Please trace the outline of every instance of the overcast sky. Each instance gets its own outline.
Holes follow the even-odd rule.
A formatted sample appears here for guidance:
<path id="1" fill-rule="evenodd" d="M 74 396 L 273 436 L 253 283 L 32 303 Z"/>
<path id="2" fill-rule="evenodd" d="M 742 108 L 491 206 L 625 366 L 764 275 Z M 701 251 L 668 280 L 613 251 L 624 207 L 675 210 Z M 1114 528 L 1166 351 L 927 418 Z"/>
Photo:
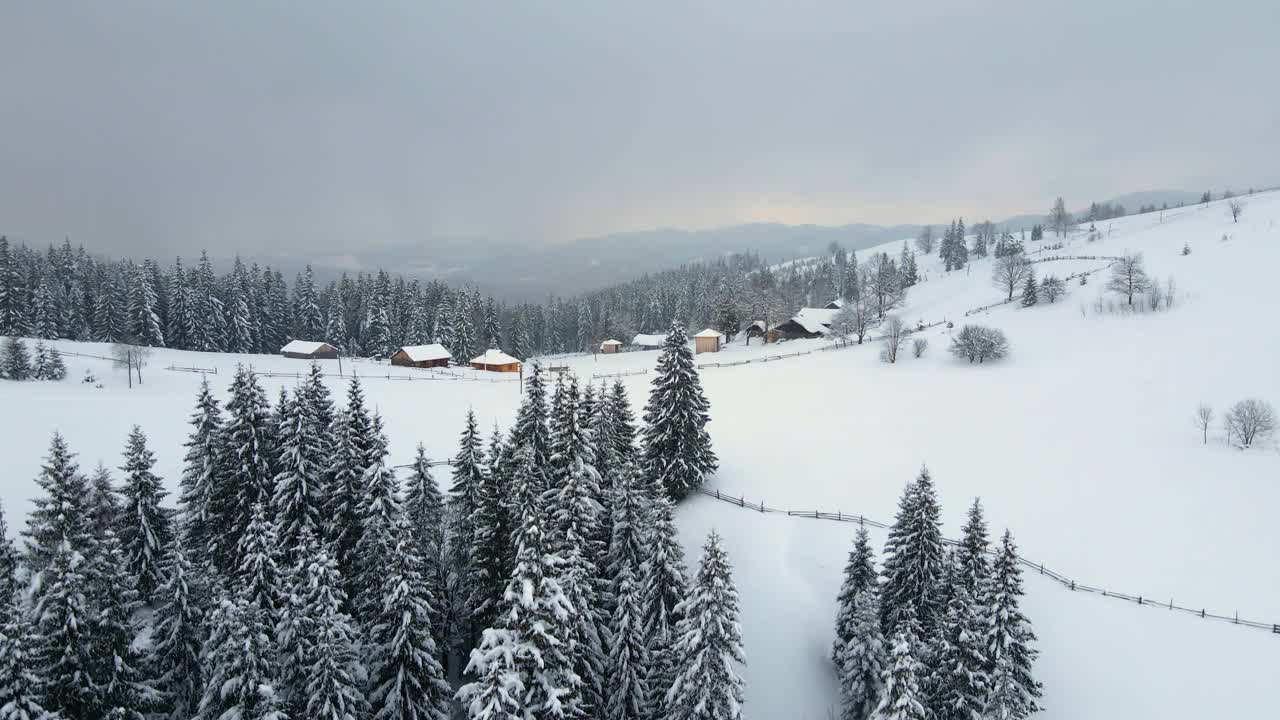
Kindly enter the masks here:
<path id="1" fill-rule="evenodd" d="M 1280 184 L 1279 3 L 1128 0 L 917 2 L 617 2 L 120 2 L 8 2 L 0 5 L 0 232 L 38 245 L 67 235 L 97 251 L 117 253 L 333 251 L 346 247 L 428 246 L 443 239 L 537 243 L 654 227 L 704 228 L 753 221 L 830 224 L 927 222 L 958 215 L 995 217 L 1044 208 L 1060 193 L 1072 208 L 1127 191 Z"/>

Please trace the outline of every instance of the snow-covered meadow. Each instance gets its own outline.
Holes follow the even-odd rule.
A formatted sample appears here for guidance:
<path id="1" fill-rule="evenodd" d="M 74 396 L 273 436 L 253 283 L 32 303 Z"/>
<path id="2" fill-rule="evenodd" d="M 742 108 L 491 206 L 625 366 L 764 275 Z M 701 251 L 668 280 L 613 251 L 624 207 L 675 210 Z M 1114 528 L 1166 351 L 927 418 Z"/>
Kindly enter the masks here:
<path id="1" fill-rule="evenodd" d="M 1241 453 L 1212 436 L 1206 447 L 1192 421 L 1197 402 L 1211 402 L 1219 418 L 1228 404 L 1250 396 L 1280 404 L 1280 335 L 1271 329 L 1280 300 L 1280 192 L 1249 196 L 1238 224 L 1222 202 L 1102 222 L 1097 243 L 1075 232 L 1064 249 L 1042 254 L 1103 255 L 1143 252 L 1150 275 L 1177 281 L 1172 309 L 1128 315 L 1097 312 L 1105 272 L 1053 303 L 1023 309 L 1015 302 L 965 319 L 965 310 L 1000 300 L 987 258 L 947 275 L 929 258 L 920 261 L 927 280 L 911 290 L 902 314 L 909 322 L 955 321 L 924 332 L 931 347 L 921 359 L 905 352 L 895 366 L 879 362 L 875 345 L 702 371 L 712 410 L 711 432 L 721 467 L 708 486 L 775 507 L 856 513 L 890 521 L 903 485 L 926 463 L 935 477 L 948 533 L 954 536 L 973 497 L 982 497 L 993 532 L 1010 527 L 1023 554 L 1083 583 L 1280 624 L 1280 572 L 1274 564 L 1280 529 L 1271 516 L 1280 504 L 1280 455 L 1272 444 Z M 1045 718 L 1194 718 L 1275 713 L 1274 676 L 1280 665 L 1280 635 L 1078 593 L 1029 574 L 1026 607 L 1040 637 L 1038 675 L 1045 685 Z M 826 718 L 839 701 L 828 653 L 840 572 L 855 529 L 849 524 L 756 513 L 695 495 L 678 510 L 690 566 L 708 529 L 724 535 L 742 597 L 748 718 Z M 218 368 L 209 378 L 223 397 L 237 361 L 267 372 L 302 372 L 304 360 L 156 350 L 135 388 L 108 361 L 70 356 L 65 383 L 0 383 L 3 412 L 0 493 L 14 531 L 22 527 L 51 432 L 62 431 L 83 466 L 117 465 L 131 424 L 142 425 L 158 458 L 157 470 L 175 490 L 199 374 L 164 369 L 169 366 Z M 370 404 L 385 416 L 393 463 L 407 463 L 418 441 L 436 458 L 452 455 L 465 411 L 474 407 L 483 425 L 509 424 L 519 399 L 519 383 L 459 379 L 407 381 L 375 377 L 427 372 L 357 363 Z M 967 321 L 999 327 L 1011 340 L 1010 358 L 972 366 L 947 354 L 948 337 Z M 581 376 L 648 370 L 657 352 L 554 358 Z M 719 355 L 699 355 L 701 363 L 756 358 L 825 345 L 823 340 L 744 346 L 741 338 Z M 1065 260 L 1035 264 L 1036 274 L 1069 274 L 1103 267 L 1105 260 Z M 623 376 L 636 408 L 643 406 L 649 375 Z M 57 342 L 62 350 L 108 356 L 102 344 Z M 296 380 L 271 376 L 263 381 L 272 397 Z M 322 361 L 334 392 L 342 392 L 336 361 Z M 79 382 L 87 369 L 104 387 Z"/>

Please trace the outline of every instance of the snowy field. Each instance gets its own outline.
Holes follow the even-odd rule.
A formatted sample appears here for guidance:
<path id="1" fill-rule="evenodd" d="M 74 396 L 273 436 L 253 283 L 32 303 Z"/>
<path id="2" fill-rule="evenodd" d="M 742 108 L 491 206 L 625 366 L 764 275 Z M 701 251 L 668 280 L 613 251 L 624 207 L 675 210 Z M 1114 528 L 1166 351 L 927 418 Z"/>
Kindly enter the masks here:
<path id="1" fill-rule="evenodd" d="M 1240 453 L 1214 438 L 1204 447 L 1191 418 L 1198 402 L 1209 402 L 1218 413 L 1241 398 L 1258 397 L 1280 405 L 1280 336 L 1273 313 L 1280 308 L 1280 192 L 1249 196 L 1238 224 L 1221 202 L 1100 223 L 1101 241 L 1090 243 L 1078 232 L 1064 249 L 1043 254 L 1113 255 L 1142 251 L 1150 275 L 1177 281 L 1173 309 L 1131 316 L 1095 312 L 1106 274 L 1094 276 L 1053 305 L 1004 305 L 966 320 L 965 310 L 1003 299 L 990 282 L 990 259 L 948 275 L 924 259 L 925 282 L 912 289 L 902 314 L 910 321 L 967 320 L 1002 328 L 1013 350 L 1005 362 L 971 366 L 946 354 L 949 331 L 943 325 L 923 333 L 931 345 L 925 356 L 883 365 L 872 346 L 702 371 L 713 419 L 709 428 L 722 466 L 708 486 L 781 508 L 846 512 L 891 521 L 902 488 L 925 462 L 935 476 L 948 536 L 957 535 L 967 504 L 980 495 L 994 535 L 1008 526 L 1025 556 L 1090 585 L 1269 622 L 1280 622 L 1280 527 L 1271 516 L 1280 505 L 1280 455 L 1273 446 Z M 1274 686 L 1280 663 L 1280 635 L 1074 592 L 1028 573 L 1025 608 L 1038 634 L 1046 719 L 1197 718 L 1280 714 Z M 739 583 L 747 657 L 747 718 L 825 719 L 839 701 L 828 654 L 840 574 L 855 528 L 848 524 L 757 513 L 696 496 L 678 511 L 691 568 L 706 532 L 714 526 L 724 536 Z M 175 490 L 199 374 L 165 370 L 168 365 L 218 368 L 210 378 L 223 398 L 237 361 L 271 372 L 303 372 L 304 360 L 158 350 L 151 356 L 142 387 L 127 388 L 124 373 L 102 360 L 68 357 L 69 379 L 61 384 L 0 382 L 5 422 L 0 463 L 0 493 L 14 531 L 21 529 L 51 432 L 62 430 L 86 469 L 100 461 L 115 467 L 131 424 L 148 432 L 159 472 Z M 510 423 L 518 401 L 518 383 L 493 373 L 504 382 L 390 380 L 371 376 L 427 372 L 357 363 L 370 403 L 385 416 L 393 463 L 407 463 L 420 440 L 434 457 L 452 456 L 465 411 L 474 407 L 483 425 Z M 583 376 L 650 369 L 655 351 L 553 359 Z M 719 355 L 700 355 L 699 362 L 747 359 L 823 346 L 822 340 L 744 347 L 741 338 Z M 1106 261 L 1075 260 L 1036 264 L 1038 276 L 1096 270 Z M 639 411 L 650 375 L 623 377 Z M 63 350 L 107 356 L 105 345 L 58 342 Z M 343 392 L 335 361 L 323 361 L 333 391 Z M 265 378 L 272 399 L 293 378 Z M 100 378 L 102 389 L 78 382 L 87 368 Z M 901 242 L 882 248 L 896 255 Z"/>

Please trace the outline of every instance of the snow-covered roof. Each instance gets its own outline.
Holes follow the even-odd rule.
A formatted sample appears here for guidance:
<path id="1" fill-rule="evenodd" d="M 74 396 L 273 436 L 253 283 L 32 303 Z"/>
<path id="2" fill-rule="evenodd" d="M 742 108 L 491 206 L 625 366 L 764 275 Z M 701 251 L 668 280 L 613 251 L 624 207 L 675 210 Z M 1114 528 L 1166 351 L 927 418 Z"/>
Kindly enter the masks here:
<path id="1" fill-rule="evenodd" d="M 636 346 L 649 347 L 659 347 L 664 345 L 666 340 L 666 336 L 659 334 L 637 334 L 631 343 Z"/>
<path id="2" fill-rule="evenodd" d="M 801 308 L 791 320 L 800 325 L 809 333 L 826 334 L 830 331 L 830 326 L 839 310 L 835 309 L 815 308 Z"/>
<path id="3" fill-rule="evenodd" d="M 399 350 L 404 352 L 412 362 L 421 362 L 445 359 L 451 359 L 451 353 L 440 344 L 432 344 L 401 347 Z"/>
<path id="4" fill-rule="evenodd" d="M 844 302 L 842 298 L 837 298 L 825 304 L 824 309 L 839 309 L 844 306 Z"/>
<path id="5" fill-rule="evenodd" d="M 766 322 L 763 320 L 755 320 L 746 327 L 749 329 L 757 329 L 762 332 L 765 332 L 768 328 Z"/>
<path id="6" fill-rule="evenodd" d="M 602 347 L 604 346 L 619 345 L 619 346 L 623 344 L 620 340 L 610 339 L 601 343 Z"/>
<path id="7" fill-rule="evenodd" d="M 693 336 L 696 338 L 724 338 L 725 336 L 720 332 L 710 328 L 707 328 Z"/>
<path id="8" fill-rule="evenodd" d="M 312 354 L 326 347 L 333 348 L 328 343 L 315 341 L 292 340 L 281 348 L 280 352 L 285 353 L 308 354 Z"/>
<path id="9" fill-rule="evenodd" d="M 482 355 L 472 359 L 471 364 L 496 365 L 504 365 L 521 362 L 520 360 L 509 355 L 497 349 L 489 349 Z"/>

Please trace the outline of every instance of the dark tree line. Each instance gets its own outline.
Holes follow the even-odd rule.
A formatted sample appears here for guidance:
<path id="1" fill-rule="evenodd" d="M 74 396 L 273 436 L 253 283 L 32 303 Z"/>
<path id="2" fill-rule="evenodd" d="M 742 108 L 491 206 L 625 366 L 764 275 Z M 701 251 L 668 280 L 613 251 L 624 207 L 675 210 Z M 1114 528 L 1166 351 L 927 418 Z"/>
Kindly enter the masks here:
<path id="1" fill-rule="evenodd" d="M 896 519 L 889 531 L 882 568 L 877 572 L 866 527 L 859 529 L 843 575 L 832 655 L 841 682 L 844 720 L 974 720 L 978 718 L 1025 718 L 1039 710 L 1040 684 L 1032 676 L 1035 634 L 1019 607 L 1023 590 L 1016 548 L 1007 530 L 993 550 L 980 503 L 974 500 L 960 542 L 951 545 L 943 539 L 934 484 L 926 469 L 903 493 Z"/>
<path id="2" fill-rule="evenodd" d="M 142 429 L 129 432 L 118 477 L 102 466 L 87 476 L 60 435 L 53 437 L 20 553 L 0 532 L 0 703 L 6 717 L 113 718 L 296 718 L 445 720 L 461 707 L 473 718 L 737 718 L 743 684 L 733 667 L 743 659 L 730 566 L 717 536 L 708 537 L 699 573 L 689 578 L 673 520 L 673 499 L 691 491 L 716 464 L 704 426 L 709 416 L 681 325 L 673 324 L 641 429 L 622 386 L 581 388 L 573 377 L 552 386 L 534 363 L 515 425 L 486 443 L 469 413 L 453 463 L 454 485 L 443 495 L 421 446 L 403 485 L 388 464 L 382 419 L 366 405 L 359 380 L 349 382 L 344 405 L 334 401 L 315 364 L 309 376 L 273 405 L 252 370 L 238 369 L 224 407 L 204 382 L 192 414 L 176 508 L 171 506 Z M 447 682 L 450 669 L 466 682 L 457 694 Z"/>

